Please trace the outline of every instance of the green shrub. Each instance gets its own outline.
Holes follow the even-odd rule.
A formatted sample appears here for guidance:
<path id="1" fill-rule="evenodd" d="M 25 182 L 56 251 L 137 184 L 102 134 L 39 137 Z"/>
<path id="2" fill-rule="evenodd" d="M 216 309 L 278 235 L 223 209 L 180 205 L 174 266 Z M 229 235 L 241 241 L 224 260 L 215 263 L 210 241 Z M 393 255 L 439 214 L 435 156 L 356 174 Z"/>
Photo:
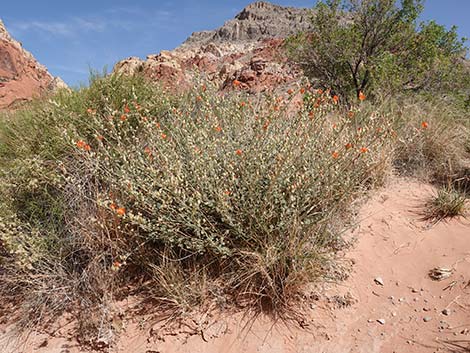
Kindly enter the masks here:
<path id="1" fill-rule="evenodd" d="M 465 39 L 459 39 L 455 26 L 449 30 L 433 21 L 419 24 L 418 19 L 423 7 L 421 0 L 325 0 L 317 3 L 312 14 L 312 31 L 293 36 L 286 42 L 290 59 L 301 66 L 306 76 L 318 86 L 332 88 L 347 102 L 363 93 L 369 96 L 378 95 L 388 95 L 405 90 L 416 91 L 449 91 L 461 89 L 463 85 L 468 85 L 468 69 L 462 64 L 466 52 Z"/>

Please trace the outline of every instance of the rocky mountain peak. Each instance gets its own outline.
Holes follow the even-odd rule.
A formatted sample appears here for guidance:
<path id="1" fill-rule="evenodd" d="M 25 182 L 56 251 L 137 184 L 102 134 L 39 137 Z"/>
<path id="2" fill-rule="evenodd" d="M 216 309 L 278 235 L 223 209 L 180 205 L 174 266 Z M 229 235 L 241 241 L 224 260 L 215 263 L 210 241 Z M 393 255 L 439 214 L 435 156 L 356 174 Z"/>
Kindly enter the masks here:
<path id="1" fill-rule="evenodd" d="M 9 34 L 2 20 L 0 20 L 0 39 L 6 39 L 10 40 L 11 39 Z"/>
<path id="2" fill-rule="evenodd" d="M 221 27 L 215 30 L 198 32 L 193 33 L 182 45 L 187 46 L 203 45 L 212 42 L 226 43 L 229 42 L 235 43 L 255 41 L 271 38 L 284 38 L 300 31 L 304 31 L 311 28 L 310 18 L 311 14 L 311 9 L 302 8 L 286 7 L 263 1 L 259 1 L 248 5 L 233 19 L 228 21 Z"/>
<path id="3" fill-rule="evenodd" d="M 286 14 L 293 11 L 296 12 L 302 12 L 303 9 L 289 7 L 285 7 L 277 5 L 264 1 L 257 1 L 246 6 L 240 13 L 235 16 L 235 19 L 242 21 L 247 20 L 257 21 L 261 21 L 266 20 L 272 18 L 277 15 L 288 15 Z"/>

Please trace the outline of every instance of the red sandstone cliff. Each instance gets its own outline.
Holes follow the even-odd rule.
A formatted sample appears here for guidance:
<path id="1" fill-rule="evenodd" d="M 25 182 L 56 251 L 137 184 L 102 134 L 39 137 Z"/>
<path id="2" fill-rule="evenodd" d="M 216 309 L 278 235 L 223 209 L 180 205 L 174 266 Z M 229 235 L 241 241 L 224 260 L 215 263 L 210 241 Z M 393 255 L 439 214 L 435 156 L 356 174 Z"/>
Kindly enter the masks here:
<path id="1" fill-rule="evenodd" d="M 0 109 L 12 108 L 19 103 L 26 101 L 50 91 L 66 86 L 60 78 L 54 78 L 47 70 L 47 69 L 36 61 L 32 54 L 25 50 L 20 43 L 12 38 L 0 20 Z"/>

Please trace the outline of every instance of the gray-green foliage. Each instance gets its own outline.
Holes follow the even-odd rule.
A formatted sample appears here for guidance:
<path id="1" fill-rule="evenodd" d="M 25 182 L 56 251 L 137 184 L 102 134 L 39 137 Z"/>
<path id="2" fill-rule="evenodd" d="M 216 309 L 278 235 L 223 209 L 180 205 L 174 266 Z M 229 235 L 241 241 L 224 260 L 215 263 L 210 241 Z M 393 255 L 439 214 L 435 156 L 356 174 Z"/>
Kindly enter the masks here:
<path id="1" fill-rule="evenodd" d="M 326 274 L 330 260 L 341 243 L 337 230 L 352 201 L 366 189 L 381 181 L 388 162 L 391 121 L 387 116 L 357 108 L 350 114 L 341 110 L 329 94 L 302 90 L 303 101 L 295 106 L 288 96 L 246 100 L 242 95 L 221 96 L 210 89 L 198 88 L 179 96 L 173 96 L 140 79 L 112 76 L 95 79 L 89 88 L 69 93 L 65 92 L 11 116 L 0 129 L 0 147 L 3 152 L 0 164 L 0 219 L 6 230 L 0 236 L 2 262 L 0 293 L 12 293 L 11 285 L 33 300 L 35 309 L 51 303 L 57 308 L 75 300 L 89 307 L 111 294 L 116 278 L 122 281 L 136 277 L 146 281 L 160 299 L 173 294 L 163 293 L 170 279 L 161 275 L 168 264 L 167 254 L 174 254 L 175 278 L 192 271 L 190 278 L 206 272 L 225 283 L 219 291 L 249 293 L 253 297 L 285 305 L 293 288 L 309 279 Z M 58 293 L 68 298 L 62 302 Z"/>

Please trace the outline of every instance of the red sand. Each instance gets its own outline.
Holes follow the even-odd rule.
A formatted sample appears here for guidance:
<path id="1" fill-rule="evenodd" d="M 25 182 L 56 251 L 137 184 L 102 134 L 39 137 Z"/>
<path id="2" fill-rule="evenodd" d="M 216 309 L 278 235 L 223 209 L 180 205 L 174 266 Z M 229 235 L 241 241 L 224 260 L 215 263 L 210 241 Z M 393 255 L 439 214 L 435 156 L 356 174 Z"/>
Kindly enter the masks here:
<path id="1" fill-rule="evenodd" d="M 455 219 L 432 226 L 420 220 L 419 209 L 433 192 L 433 188 L 425 184 L 400 179 L 392 183 L 387 189 L 377 193 L 361 210 L 359 224 L 353 234 L 359 240 L 347 256 L 355 261 L 353 272 L 348 280 L 337 285 L 325 285 L 318 300 L 310 299 L 307 306 L 312 307 L 306 313 L 302 328 L 297 324 L 272 324 L 269 320 L 260 318 L 249 327 L 244 326 L 241 314 L 218 317 L 192 317 L 187 327 L 160 329 L 158 325 L 153 329 L 143 316 L 124 321 L 124 329 L 119 340 L 109 352 L 150 353 L 254 352 L 285 353 L 404 352 L 446 352 L 444 341 L 470 340 L 470 221 L 465 219 Z M 75 353 L 81 350 L 73 338 L 68 337 L 65 328 L 54 336 L 42 334 L 31 334 L 25 344 L 18 345 L 18 340 L 6 333 L 8 329 L 0 326 L 0 352 Z M 454 272 L 451 277 L 442 281 L 432 281 L 427 274 L 429 270 L 438 266 L 453 268 Z M 336 295 L 348 295 L 353 297 L 353 304 L 344 308 L 334 307 L 332 299 Z M 378 276 L 383 280 L 383 285 L 373 282 Z M 449 309 L 449 316 L 442 313 L 443 309 Z"/>

